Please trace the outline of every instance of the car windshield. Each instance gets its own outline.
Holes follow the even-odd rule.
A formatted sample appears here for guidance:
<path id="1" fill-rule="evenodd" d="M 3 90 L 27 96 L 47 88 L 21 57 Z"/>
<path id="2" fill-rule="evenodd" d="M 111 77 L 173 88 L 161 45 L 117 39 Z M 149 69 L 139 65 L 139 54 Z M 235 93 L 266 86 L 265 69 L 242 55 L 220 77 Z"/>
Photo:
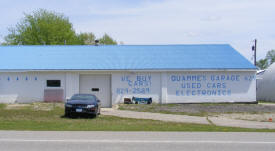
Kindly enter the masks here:
<path id="1" fill-rule="evenodd" d="M 95 101 L 96 100 L 95 96 L 91 95 L 85 95 L 77 94 L 79 95 L 75 95 L 71 97 L 71 100 L 91 100 Z"/>

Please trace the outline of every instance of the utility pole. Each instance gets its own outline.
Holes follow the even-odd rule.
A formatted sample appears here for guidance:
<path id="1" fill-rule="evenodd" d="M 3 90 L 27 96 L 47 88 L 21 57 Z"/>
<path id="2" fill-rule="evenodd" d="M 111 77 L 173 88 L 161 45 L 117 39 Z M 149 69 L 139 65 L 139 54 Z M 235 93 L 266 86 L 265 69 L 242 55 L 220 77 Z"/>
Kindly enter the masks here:
<path id="1" fill-rule="evenodd" d="M 257 39 L 254 40 L 254 45 L 252 47 L 252 51 L 254 51 L 254 64 L 256 67 L 256 57 L 257 43 Z"/>

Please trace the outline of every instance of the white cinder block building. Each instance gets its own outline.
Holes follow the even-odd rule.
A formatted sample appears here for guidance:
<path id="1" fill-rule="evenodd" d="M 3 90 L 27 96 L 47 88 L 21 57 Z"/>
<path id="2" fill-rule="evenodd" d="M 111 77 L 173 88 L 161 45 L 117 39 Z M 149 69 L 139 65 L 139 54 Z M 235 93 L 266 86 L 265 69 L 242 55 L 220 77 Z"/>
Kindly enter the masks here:
<path id="1" fill-rule="evenodd" d="M 130 46 L 125 45 L 119 46 L 0 46 L 0 103 L 46 101 L 63 101 L 76 93 L 93 93 L 99 97 L 104 107 L 110 107 L 115 104 L 123 102 L 123 98 L 140 97 L 153 97 L 153 102 L 162 103 L 189 103 L 212 102 L 256 102 L 256 81 L 255 79 L 256 67 L 252 64 L 229 45 L 211 45 L 156 45 L 138 46 L 134 45 Z"/>

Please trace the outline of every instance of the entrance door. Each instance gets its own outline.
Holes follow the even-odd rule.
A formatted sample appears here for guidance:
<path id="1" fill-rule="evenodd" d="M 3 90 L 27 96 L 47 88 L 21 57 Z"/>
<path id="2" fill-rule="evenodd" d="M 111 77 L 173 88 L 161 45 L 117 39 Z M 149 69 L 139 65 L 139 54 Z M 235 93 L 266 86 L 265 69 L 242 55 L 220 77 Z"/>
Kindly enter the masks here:
<path id="1" fill-rule="evenodd" d="M 79 81 L 80 89 L 79 87 L 80 93 L 93 94 L 97 96 L 101 101 L 102 108 L 103 107 L 111 107 L 112 103 L 111 105 L 111 79 L 110 75 L 80 75 L 80 79 Z"/>

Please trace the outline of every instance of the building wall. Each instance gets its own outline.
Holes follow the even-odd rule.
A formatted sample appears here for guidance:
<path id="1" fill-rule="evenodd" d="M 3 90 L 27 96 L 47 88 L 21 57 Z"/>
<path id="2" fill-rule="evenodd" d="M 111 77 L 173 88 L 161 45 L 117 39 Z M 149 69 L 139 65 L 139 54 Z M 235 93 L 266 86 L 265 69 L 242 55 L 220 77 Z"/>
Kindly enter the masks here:
<path id="1" fill-rule="evenodd" d="M 65 94 L 65 99 L 69 99 L 73 94 L 78 93 L 79 93 L 79 73 L 75 72 L 67 72 L 66 75 L 66 83 L 65 81 L 66 85 Z"/>
<path id="2" fill-rule="evenodd" d="M 101 106 L 104 107 L 112 107 L 111 94 L 111 75 L 109 74 L 80 74 L 79 81 L 79 92 L 82 93 L 86 94 L 87 93 L 91 93 L 97 96 L 98 99 L 101 100 Z"/>
<path id="3" fill-rule="evenodd" d="M 43 101 L 44 97 L 44 90 L 47 89 L 65 89 L 66 85 L 65 80 L 66 75 L 64 73 L 52 72 L 46 72 L 42 73 L 36 72 L 7 72 L 5 73 L 0 73 L 0 101 L 6 103 L 22 102 L 26 102 Z M 47 87 L 46 82 L 46 80 L 61 80 L 61 86 L 62 87 L 58 88 Z"/>
<path id="4" fill-rule="evenodd" d="M 193 71 L 191 72 L 171 72 L 167 73 L 167 99 L 166 103 L 186 103 L 209 102 L 248 102 L 255 101 L 256 95 L 256 89 L 255 72 L 199 72 Z"/>
<path id="5" fill-rule="evenodd" d="M 257 100 L 262 101 L 270 101 L 275 102 L 275 84 L 275 63 L 274 63 L 268 67 L 264 72 L 258 75 L 257 82 Z"/>
<path id="6" fill-rule="evenodd" d="M 161 80 L 160 73 L 145 72 L 133 73 L 125 72 L 123 73 L 113 73 L 112 76 L 112 103 L 114 104 L 118 103 L 122 103 L 124 98 L 132 98 L 133 96 L 138 97 L 152 97 L 154 103 L 160 103 L 161 91 Z"/>
<path id="7" fill-rule="evenodd" d="M 256 101 L 256 88 L 255 71 L 203 71 L 160 72 L 156 72 L 152 71 L 148 72 L 112 71 L 108 72 L 86 71 L 76 72 L 70 71 L 40 72 L 4 72 L 0 73 L 0 102 L 24 102 L 43 101 L 44 93 L 44 89 L 54 89 L 46 87 L 46 80 L 61 80 L 61 87 L 57 89 L 64 89 L 64 100 L 69 98 L 74 94 L 79 92 L 79 75 L 88 74 L 106 74 L 111 75 L 111 98 L 112 104 L 122 103 L 124 98 L 141 97 L 153 97 L 153 102 L 160 103 L 187 103 L 210 102 L 252 102 Z"/>
<path id="8" fill-rule="evenodd" d="M 207 71 L 203 72 L 199 71 L 186 71 L 184 72 L 177 72 L 145 73 L 122 73 L 113 74 L 112 84 L 113 100 L 113 104 L 118 103 L 123 103 L 123 98 L 142 97 L 153 97 L 153 102 L 160 103 L 189 103 L 212 102 L 256 102 L 256 87 L 255 72 L 243 72 L 245 71 L 240 72 L 224 71 L 220 72 L 214 71 Z"/>

